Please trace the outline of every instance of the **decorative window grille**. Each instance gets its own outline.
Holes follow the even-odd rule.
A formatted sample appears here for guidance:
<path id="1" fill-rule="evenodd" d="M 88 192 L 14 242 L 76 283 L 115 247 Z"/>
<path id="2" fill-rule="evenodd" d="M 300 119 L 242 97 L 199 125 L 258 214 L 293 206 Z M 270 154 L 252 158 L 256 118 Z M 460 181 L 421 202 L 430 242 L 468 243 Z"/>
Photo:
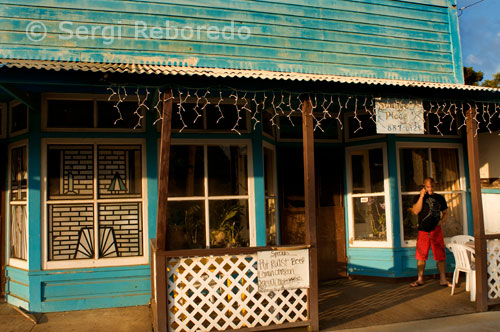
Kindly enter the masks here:
<path id="1" fill-rule="evenodd" d="M 27 178 L 27 148 L 24 144 L 23 146 L 12 147 L 10 150 L 10 155 L 9 204 L 9 216 L 10 220 L 9 225 L 10 234 L 9 235 L 10 243 L 9 247 L 10 257 L 23 260 L 27 260 L 27 192 L 28 185 Z"/>
<path id="2" fill-rule="evenodd" d="M 48 144 L 47 149 L 47 257 L 48 261 L 81 260 L 144 256 L 144 250 L 142 170 L 143 147 L 139 144 L 135 145 L 88 144 L 82 145 L 72 144 Z"/>

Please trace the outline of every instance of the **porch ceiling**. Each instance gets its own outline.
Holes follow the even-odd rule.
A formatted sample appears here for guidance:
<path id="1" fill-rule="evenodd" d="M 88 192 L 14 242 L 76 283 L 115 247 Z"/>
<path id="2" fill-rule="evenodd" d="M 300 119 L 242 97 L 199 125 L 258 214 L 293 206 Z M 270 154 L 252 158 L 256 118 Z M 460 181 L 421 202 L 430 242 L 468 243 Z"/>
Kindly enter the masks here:
<path id="1" fill-rule="evenodd" d="M 22 60 L 0 59 L 0 68 L 39 69 L 59 71 L 76 71 L 110 73 L 144 74 L 157 75 L 168 75 L 201 76 L 219 78 L 248 78 L 278 80 L 342 83 L 408 87 L 415 87 L 448 90 L 462 90 L 500 93 L 500 89 L 458 84 L 423 82 L 356 77 L 333 75 L 315 74 L 311 74 L 287 72 L 280 72 L 261 70 L 246 70 L 215 68 L 184 67 L 180 66 L 157 65 L 143 64 L 125 64 L 50 61 L 40 60 Z"/>

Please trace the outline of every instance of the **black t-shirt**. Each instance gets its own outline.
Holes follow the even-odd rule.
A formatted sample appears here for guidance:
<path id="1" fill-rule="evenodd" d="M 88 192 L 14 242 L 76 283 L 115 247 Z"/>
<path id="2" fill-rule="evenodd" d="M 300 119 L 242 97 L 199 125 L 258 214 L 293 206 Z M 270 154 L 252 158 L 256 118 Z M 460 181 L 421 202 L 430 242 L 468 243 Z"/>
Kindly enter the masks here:
<path id="1" fill-rule="evenodd" d="M 422 211 L 418 215 L 418 230 L 428 232 L 432 231 L 436 227 L 439 222 L 441 217 L 440 212 L 446 210 L 448 207 L 446 201 L 442 195 L 435 193 L 431 195 L 427 194 L 426 193 L 423 199 Z M 420 196 L 415 197 L 415 203 L 417 202 Z"/>

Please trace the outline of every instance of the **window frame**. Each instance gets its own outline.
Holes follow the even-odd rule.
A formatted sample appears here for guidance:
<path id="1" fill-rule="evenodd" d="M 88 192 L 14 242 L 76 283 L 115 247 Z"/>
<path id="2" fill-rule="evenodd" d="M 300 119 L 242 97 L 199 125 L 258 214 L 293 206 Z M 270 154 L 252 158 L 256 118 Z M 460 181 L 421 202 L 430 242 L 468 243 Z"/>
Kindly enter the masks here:
<path id="1" fill-rule="evenodd" d="M 372 144 L 367 144 L 352 146 L 346 148 L 347 201 L 348 223 L 349 236 L 348 237 L 349 247 L 354 248 L 393 248 L 393 221 L 391 208 L 389 176 L 388 173 L 388 160 L 386 143 L 370 143 Z M 354 209 L 353 198 L 364 196 L 374 196 L 381 197 L 380 193 L 353 194 L 352 171 L 352 162 L 351 157 L 354 152 L 372 149 L 376 149 L 378 148 L 382 149 L 382 152 L 384 164 L 383 168 L 384 178 L 384 195 L 383 193 L 386 215 L 386 221 L 387 239 L 383 241 L 355 240 L 354 223 Z"/>
<path id="2" fill-rule="evenodd" d="M 463 225 L 463 234 L 468 234 L 468 223 L 466 195 L 467 192 L 463 154 L 463 146 L 459 143 L 448 143 L 426 142 L 397 142 L 396 145 L 397 173 L 398 179 L 399 197 L 398 197 L 400 225 L 400 238 L 402 247 L 407 248 L 416 247 L 416 240 L 404 240 L 404 226 L 402 196 L 414 194 L 416 196 L 420 193 L 416 191 L 403 192 L 401 189 L 401 177 L 400 150 L 403 148 L 426 148 L 429 154 L 429 164 L 430 176 L 433 177 L 432 170 L 432 153 L 430 152 L 432 148 L 456 148 L 458 152 L 459 181 L 461 190 L 449 191 L 436 191 L 436 193 L 445 194 L 462 194 L 462 215 L 464 216 Z"/>
<path id="3" fill-rule="evenodd" d="M 14 100 L 8 103 L 8 111 L 9 115 L 8 120 L 8 136 L 10 137 L 14 137 L 20 135 L 25 134 L 29 132 L 30 114 L 30 109 L 28 106 L 17 100 Z M 25 129 L 20 130 L 13 132 L 12 129 L 12 118 L 13 120 L 12 111 L 13 107 L 19 106 L 20 105 L 25 105 L 27 114 L 26 121 L 27 121 Z"/>
<path id="4" fill-rule="evenodd" d="M 7 136 L 7 113 L 8 107 L 6 103 L 0 103 L 0 139 L 2 138 L 6 138 Z"/>
<path id="5" fill-rule="evenodd" d="M 201 141 L 198 139 L 172 139 L 171 145 L 192 145 L 203 146 L 204 150 L 204 168 L 206 168 L 207 161 L 205 158 L 205 151 L 207 146 L 212 145 L 224 145 L 228 146 L 233 145 L 246 145 L 248 153 L 247 158 L 247 175 L 248 195 L 209 196 L 205 194 L 202 196 L 192 196 L 168 197 L 168 201 L 179 201 L 202 200 L 206 207 L 205 201 L 210 202 L 210 196 L 212 200 L 222 197 L 226 199 L 248 199 L 248 211 L 249 233 L 249 247 L 256 247 L 256 233 L 255 200 L 255 189 L 253 155 L 253 148 L 251 139 L 205 139 Z M 205 228 L 210 226 L 210 222 L 208 218 L 209 211 L 205 208 Z M 206 169 L 204 170 L 204 191 L 207 192 L 205 187 L 208 183 L 208 179 L 206 176 Z M 160 161 L 160 141 L 158 147 L 158 164 Z M 210 234 L 205 234 L 207 238 Z"/>
<path id="6" fill-rule="evenodd" d="M 146 124 L 148 112 L 144 111 L 141 127 L 136 129 L 132 128 L 103 128 L 97 127 L 99 113 L 97 107 L 97 102 L 102 101 L 108 101 L 110 95 L 93 94 L 63 93 L 42 93 L 41 108 L 41 130 L 45 132 L 72 132 L 76 130 L 80 132 L 135 132 L 142 133 L 146 132 Z M 93 112 L 94 118 L 93 120 L 94 128 L 56 128 L 48 127 L 48 101 L 51 100 L 85 101 L 93 101 Z M 128 99 L 136 96 L 134 95 L 128 95 Z M 141 94 L 141 101 L 144 96 Z M 132 100 L 125 100 L 128 102 L 132 101 Z"/>
<path id="7" fill-rule="evenodd" d="M 23 269 L 28 269 L 30 256 L 29 251 L 29 204 L 30 197 L 29 192 L 29 150 L 28 139 L 9 144 L 8 149 L 8 176 L 6 198 L 7 211 L 6 212 L 6 228 L 7 235 L 5 238 L 7 239 L 5 249 L 7 257 L 7 265 Z M 11 153 L 12 149 L 18 148 L 24 146 L 26 147 L 26 170 L 28 175 L 27 182 L 27 186 L 26 201 L 14 205 L 26 205 L 26 260 L 15 258 L 10 256 L 11 242 L 11 219 L 10 221 L 11 213 L 11 203 L 10 199 L 11 191 Z"/>
<path id="8" fill-rule="evenodd" d="M 47 270 L 70 268 L 109 267 L 113 266 L 140 265 L 148 264 L 149 260 L 148 209 L 147 170 L 147 162 L 146 143 L 145 139 L 115 139 L 93 138 L 78 139 L 60 138 L 44 138 L 41 143 L 42 147 L 41 156 L 41 185 L 42 213 L 41 217 L 42 269 Z M 81 259 L 49 261 L 48 242 L 48 195 L 47 190 L 48 186 L 47 179 L 47 153 L 49 145 L 92 145 L 94 153 L 98 149 L 98 145 L 141 145 L 141 183 L 142 195 L 140 199 L 132 199 L 142 203 L 142 222 L 143 252 L 142 256 L 89 259 Z M 97 198 L 97 168 L 94 171 L 94 197 L 87 201 L 93 201 L 94 209 L 102 199 Z M 70 203 L 82 204 L 82 200 L 64 200 L 63 204 L 72 204 Z M 98 211 L 94 211 L 94 228 L 98 227 Z M 106 202 L 123 201 L 123 199 L 117 198 L 115 199 L 106 199 Z M 94 167 L 97 162 L 96 156 L 94 154 Z M 97 240 L 93 242 L 97 245 Z"/>

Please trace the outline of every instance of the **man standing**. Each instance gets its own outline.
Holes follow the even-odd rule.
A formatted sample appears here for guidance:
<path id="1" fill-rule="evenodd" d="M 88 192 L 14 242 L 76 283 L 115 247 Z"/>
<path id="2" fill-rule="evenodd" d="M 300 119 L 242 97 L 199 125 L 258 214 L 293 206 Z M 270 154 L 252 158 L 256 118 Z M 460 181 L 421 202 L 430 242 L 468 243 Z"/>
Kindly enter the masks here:
<path id="1" fill-rule="evenodd" d="M 433 254 L 440 274 L 440 285 L 451 287 L 451 283 L 447 281 L 445 272 L 445 251 L 444 240 L 442 230 L 440 225 L 446 221 L 448 216 L 448 209 L 446 201 L 443 196 L 434 192 L 435 180 L 427 177 L 424 181 L 424 186 L 412 209 L 412 213 L 418 216 L 418 235 L 416 249 L 416 254 L 418 275 L 418 279 L 409 286 L 416 287 L 424 284 L 423 277 L 429 250 L 432 245 Z"/>

